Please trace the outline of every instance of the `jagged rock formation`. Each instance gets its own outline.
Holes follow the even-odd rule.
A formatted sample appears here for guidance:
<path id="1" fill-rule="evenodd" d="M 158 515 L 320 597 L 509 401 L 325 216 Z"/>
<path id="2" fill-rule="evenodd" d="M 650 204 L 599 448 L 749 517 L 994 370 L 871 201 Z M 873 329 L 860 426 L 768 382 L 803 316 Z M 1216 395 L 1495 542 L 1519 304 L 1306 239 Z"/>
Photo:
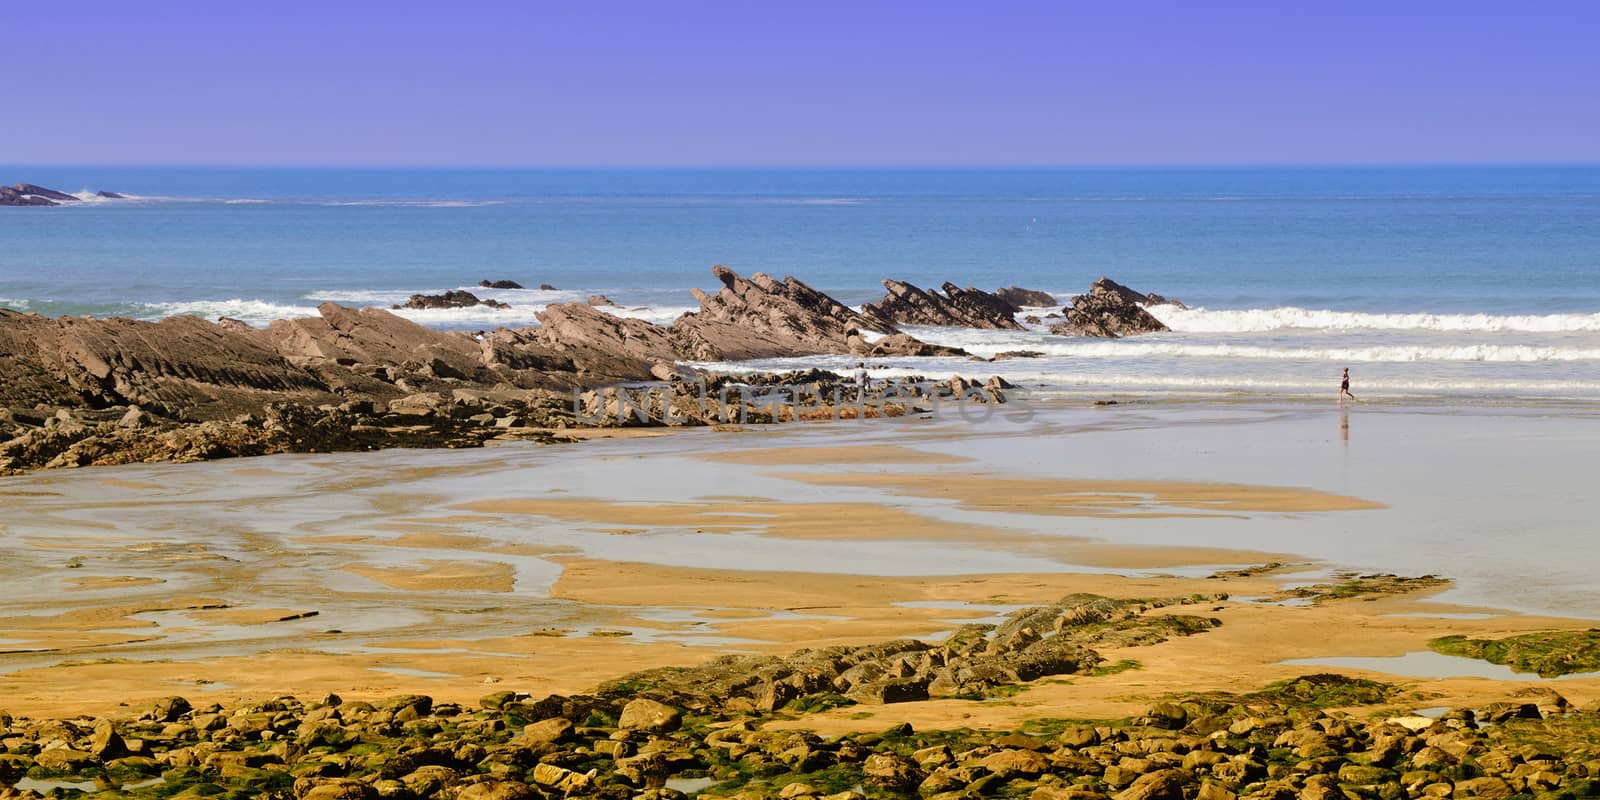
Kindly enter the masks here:
<path id="1" fill-rule="evenodd" d="M 1106 277 L 1101 277 L 1092 284 L 1089 292 L 1074 298 L 1072 305 L 1064 309 L 1065 319 L 1050 326 L 1049 331 L 1054 334 L 1111 338 L 1171 330 L 1146 310 L 1145 305 L 1176 303 L 1158 295 L 1139 293 Z"/>
<path id="2" fill-rule="evenodd" d="M 1057 305 L 1057 299 L 1052 295 L 1043 291 L 1027 289 L 1015 286 L 996 289 L 995 295 L 1009 304 L 1018 312 L 1025 307 L 1051 307 Z"/>
<path id="3" fill-rule="evenodd" d="M 576 372 L 589 385 L 603 385 L 607 376 L 650 375 L 651 364 L 678 361 L 679 351 L 672 329 L 637 319 L 621 317 L 603 312 L 587 304 L 564 303 L 551 305 L 537 315 L 540 322 L 538 329 L 498 330 L 486 337 L 489 342 L 533 341 L 572 360 Z"/>
<path id="4" fill-rule="evenodd" d="M 292 398 L 316 404 L 338 399 L 327 383 L 312 372 L 291 363 L 264 331 L 240 330 L 191 317 L 176 317 L 153 323 L 123 319 L 51 318 L 0 310 L 0 407 L 30 409 L 38 406 L 93 409 L 136 404 L 158 413 L 202 422 L 259 410 L 268 400 Z"/>
<path id="5" fill-rule="evenodd" d="M 1181 308 L 1185 307 L 1182 302 L 1153 293 L 1141 293 L 1106 277 L 1102 276 L 1091 287 L 1091 292 L 1099 291 L 1113 294 L 1123 302 L 1146 306 L 1171 304 Z"/>
<path id="6" fill-rule="evenodd" d="M 475 294 L 464 290 L 451 290 L 435 295 L 414 294 L 403 304 L 393 306 L 394 309 L 442 309 L 470 307 L 480 305 L 502 309 L 511 307 L 508 304 L 491 299 L 486 300 L 478 298 Z"/>
<path id="7" fill-rule="evenodd" d="M 998 296 L 970 287 L 963 289 L 949 282 L 942 284 L 943 294 L 926 291 L 912 284 L 894 280 L 884 280 L 888 295 L 879 302 L 863 306 L 863 313 L 899 324 L 1021 330 L 1022 326 L 1013 318 L 1017 307 Z"/>
<path id="8" fill-rule="evenodd" d="M 603 294 L 592 294 L 587 297 L 586 301 L 588 305 L 598 307 L 615 307 L 618 305 Z"/>
<path id="9" fill-rule="evenodd" d="M 889 355 L 965 355 L 959 350 L 929 345 L 900 333 L 884 319 L 858 313 L 791 277 L 781 283 L 758 273 L 747 280 L 720 266 L 713 269 L 725 287 L 715 295 L 700 294 L 702 308 L 666 326 L 608 314 L 582 303 L 555 304 L 539 314 L 540 326 L 472 334 L 431 329 L 377 308 L 350 309 L 327 302 L 316 317 L 275 321 L 262 330 L 228 318 L 215 323 L 185 316 L 154 322 L 43 316 L 0 310 L 0 474 L 39 467 L 207 458 L 292 451 L 369 449 L 386 446 L 469 446 L 520 430 L 572 425 L 574 413 L 567 390 L 683 377 L 675 362 L 824 354 Z M 862 329 L 891 334 L 869 344 Z M 681 424 L 664 416 L 651 424 Z M 1002 403 L 998 389 L 985 389 Z"/>
<path id="10" fill-rule="evenodd" d="M 685 315 L 672 325 L 679 352 L 687 358 L 702 361 L 735 360 L 850 352 L 849 335 L 860 328 L 890 334 L 900 332 L 892 320 L 866 309 L 859 313 L 791 276 L 780 282 L 759 271 L 747 279 L 719 264 L 711 269 L 723 286 L 715 295 L 694 289 L 693 293 L 700 304 L 700 311 Z"/>

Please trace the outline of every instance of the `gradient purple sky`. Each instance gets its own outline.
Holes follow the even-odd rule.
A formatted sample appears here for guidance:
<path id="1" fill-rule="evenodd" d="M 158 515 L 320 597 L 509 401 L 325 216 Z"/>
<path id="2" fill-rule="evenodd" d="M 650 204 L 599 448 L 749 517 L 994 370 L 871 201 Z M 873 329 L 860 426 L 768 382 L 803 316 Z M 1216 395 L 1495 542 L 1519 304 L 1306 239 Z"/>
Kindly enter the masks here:
<path id="1" fill-rule="evenodd" d="M 1531 3 L 1419 0 L 1412 2 L 790 2 L 301 2 L 240 3 L 191 0 L 18 2 L 0 4 L 8 64 L 1 68 L 0 162 L 17 164 L 794 165 L 1196 164 L 1600 161 L 1600 3 L 1574 0 Z"/>

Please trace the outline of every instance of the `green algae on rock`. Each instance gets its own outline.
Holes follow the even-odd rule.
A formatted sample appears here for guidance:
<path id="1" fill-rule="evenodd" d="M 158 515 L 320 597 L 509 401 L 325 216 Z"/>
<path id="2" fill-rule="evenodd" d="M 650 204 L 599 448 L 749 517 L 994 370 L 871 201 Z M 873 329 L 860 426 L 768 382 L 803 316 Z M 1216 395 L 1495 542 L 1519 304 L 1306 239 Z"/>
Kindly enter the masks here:
<path id="1" fill-rule="evenodd" d="M 1555 631 L 1520 634 L 1498 639 L 1475 639 L 1460 635 L 1447 636 L 1428 642 L 1431 649 L 1442 654 L 1479 659 L 1506 666 L 1517 672 L 1532 673 L 1548 678 L 1577 673 L 1600 671 L 1600 628 L 1580 631 Z"/>

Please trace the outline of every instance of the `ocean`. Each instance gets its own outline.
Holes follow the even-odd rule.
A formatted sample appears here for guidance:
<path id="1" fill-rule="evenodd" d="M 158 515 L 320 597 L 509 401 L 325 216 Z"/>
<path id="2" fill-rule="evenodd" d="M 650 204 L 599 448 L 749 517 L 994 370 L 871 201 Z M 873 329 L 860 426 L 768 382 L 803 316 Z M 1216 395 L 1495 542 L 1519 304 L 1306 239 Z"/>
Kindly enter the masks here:
<path id="1" fill-rule="evenodd" d="M 0 306 L 49 315 L 235 317 L 253 323 L 314 313 L 318 302 L 389 306 L 413 294 L 465 287 L 513 307 L 400 312 L 425 325 L 464 330 L 531 324 L 544 305 L 605 293 L 630 315 L 665 323 L 694 306 L 689 287 L 715 288 L 709 265 L 795 276 L 854 305 L 882 296 L 881 279 L 1045 289 L 1065 302 L 1100 275 L 1184 301 L 1190 308 L 1153 308 L 1174 332 L 1114 341 L 1056 337 L 1036 328 L 1023 333 L 915 328 L 916 335 L 988 356 L 1007 350 L 1039 350 L 1043 357 L 978 364 L 966 359 L 891 359 L 871 364 L 876 374 L 999 374 L 1041 392 L 1111 397 L 1333 398 L 1344 366 L 1363 402 L 1482 404 L 1600 403 L 1600 166 L 1140 169 L 272 169 L 0 167 L 0 178 L 73 191 L 111 190 L 133 198 L 62 207 L 0 209 Z M 846 365 L 844 357 L 712 366 L 737 369 Z M 479 291 L 480 279 L 554 285 L 556 290 Z"/>

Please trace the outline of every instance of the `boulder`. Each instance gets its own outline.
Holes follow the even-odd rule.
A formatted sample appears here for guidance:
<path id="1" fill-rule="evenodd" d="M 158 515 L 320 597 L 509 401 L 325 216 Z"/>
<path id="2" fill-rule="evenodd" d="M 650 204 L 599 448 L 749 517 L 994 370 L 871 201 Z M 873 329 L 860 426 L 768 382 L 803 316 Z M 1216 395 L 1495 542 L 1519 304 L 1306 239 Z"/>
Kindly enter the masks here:
<path id="1" fill-rule="evenodd" d="M 561 742 L 571 736 L 574 730 L 574 724 L 565 718 L 555 717 L 530 724 L 524 727 L 520 738 L 528 742 L 541 744 Z"/>
<path id="2" fill-rule="evenodd" d="M 358 780 L 345 778 L 322 779 L 302 779 L 295 784 L 295 795 L 301 800 L 377 800 L 379 794 L 372 785 Z"/>
<path id="3" fill-rule="evenodd" d="M 75 772 L 97 764 L 97 760 L 93 754 L 70 748 L 62 747 L 43 750 L 35 756 L 34 761 L 43 770 L 67 773 Z"/>
<path id="4" fill-rule="evenodd" d="M 1046 756 L 1032 750 L 1024 749 L 1007 749 L 992 754 L 977 762 L 992 773 L 1007 779 L 1015 776 L 1032 777 L 1051 771 L 1052 765 Z"/>
<path id="5" fill-rule="evenodd" d="M 479 281 L 478 286 L 482 288 L 501 290 L 518 290 L 526 288 L 516 281 L 508 280 L 499 280 L 491 281 L 486 279 Z"/>
<path id="6" fill-rule="evenodd" d="M 1050 326 L 1049 331 L 1055 334 L 1112 338 L 1145 333 L 1168 331 L 1168 327 L 1144 309 L 1152 295 L 1140 294 L 1103 276 L 1095 282 L 1087 293 L 1075 297 L 1071 306 L 1064 309 L 1065 320 Z"/>
<path id="7" fill-rule="evenodd" d="M 1054 296 L 1044 291 L 1026 289 L 1014 286 L 997 289 L 993 294 L 1012 306 L 1014 310 L 1019 311 L 1026 307 L 1046 308 L 1055 306 L 1059 303 Z"/>
<path id="8" fill-rule="evenodd" d="M 1186 770 L 1173 768 L 1159 770 L 1141 775 L 1127 788 L 1114 796 L 1115 800 L 1184 800 L 1184 788 L 1194 782 L 1194 775 Z"/>
<path id="9" fill-rule="evenodd" d="M 637 730 L 649 733 L 665 733 L 677 730 L 682 725 L 682 714 L 677 708 L 646 698 L 640 698 L 627 703 L 623 708 L 617 724 L 618 730 Z"/>
<path id="10" fill-rule="evenodd" d="M 935 291 L 926 291 L 910 283 L 886 279 L 883 284 L 889 293 L 879 302 L 863 305 L 862 314 L 890 320 L 897 324 L 1019 330 L 1023 327 L 1013 318 L 1017 307 L 995 295 L 970 287 L 964 289 L 948 282 L 942 285 L 943 295 Z"/>
<path id="11" fill-rule="evenodd" d="M 588 305 L 598 307 L 614 307 L 618 305 L 603 294 L 594 294 L 588 296 L 586 301 Z"/>
<path id="12" fill-rule="evenodd" d="M 88 743 L 88 752 L 98 760 L 105 761 L 117 758 L 128 753 L 126 745 L 123 739 L 117 731 L 110 720 L 100 720 L 95 726 Z"/>
<path id="13" fill-rule="evenodd" d="M 915 760 L 907 756 L 879 753 L 875 753 L 866 758 L 862 766 L 862 773 L 868 781 L 888 789 L 897 790 L 914 789 L 925 780 L 927 776 Z"/>
<path id="14" fill-rule="evenodd" d="M 181 696 L 169 696 L 155 701 L 151 714 L 152 718 L 160 722 L 174 722 L 191 710 L 191 704 L 187 699 Z"/>

